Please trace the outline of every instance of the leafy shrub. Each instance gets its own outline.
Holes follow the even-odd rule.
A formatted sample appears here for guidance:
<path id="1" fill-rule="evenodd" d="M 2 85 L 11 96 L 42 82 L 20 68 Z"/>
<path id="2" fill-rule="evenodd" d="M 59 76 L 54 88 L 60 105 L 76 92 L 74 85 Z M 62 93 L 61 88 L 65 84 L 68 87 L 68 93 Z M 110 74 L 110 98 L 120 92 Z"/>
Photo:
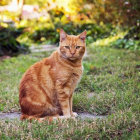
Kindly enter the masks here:
<path id="1" fill-rule="evenodd" d="M 136 26 L 134 27 L 128 31 L 128 33 L 121 39 L 119 39 L 112 43 L 111 46 L 115 47 L 116 48 L 123 48 L 133 50 L 140 50 L 140 34 L 139 30 L 140 32 L 140 27 L 138 26 Z"/>
<path id="2" fill-rule="evenodd" d="M 0 29 L 0 56 L 5 55 L 18 55 L 16 54 L 28 51 L 28 47 L 26 45 L 22 44 L 21 44 L 15 39 L 22 33 L 22 29 L 17 29 L 10 27 L 6 28 L 2 27 Z"/>
<path id="3" fill-rule="evenodd" d="M 133 50 L 140 50 L 140 41 L 137 41 L 129 39 L 128 40 L 126 39 L 119 39 L 113 43 L 112 42 L 112 46 L 116 47 L 117 48 L 123 48 Z"/>
<path id="4" fill-rule="evenodd" d="M 113 25 L 105 25 L 103 26 L 91 23 L 77 24 L 70 22 L 66 24 L 59 22 L 54 22 L 52 27 L 51 28 L 49 27 L 47 28 L 45 24 L 44 24 L 42 28 L 37 28 L 37 30 L 34 30 L 34 32 L 30 34 L 29 38 L 31 38 L 34 42 L 38 42 L 40 43 L 44 41 L 44 40 L 48 41 L 52 43 L 58 43 L 59 39 L 59 32 L 61 28 L 65 30 L 68 34 L 73 34 L 77 35 L 81 33 L 82 31 L 87 30 L 87 42 L 88 44 L 91 43 L 99 38 L 102 38 L 107 37 L 111 34 L 115 32 L 115 29 L 111 26 Z"/>
<path id="5" fill-rule="evenodd" d="M 133 26 L 129 31 L 124 37 L 125 39 L 129 39 L 140 40 L 140 26 Z"/>

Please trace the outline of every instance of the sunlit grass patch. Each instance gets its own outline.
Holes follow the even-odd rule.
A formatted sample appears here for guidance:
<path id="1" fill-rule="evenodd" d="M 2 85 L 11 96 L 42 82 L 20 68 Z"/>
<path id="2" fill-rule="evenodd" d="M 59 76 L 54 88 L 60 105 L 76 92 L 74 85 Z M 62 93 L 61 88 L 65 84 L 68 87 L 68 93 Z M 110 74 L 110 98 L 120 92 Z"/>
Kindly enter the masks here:
<path id="1" fill-rule="evenodd" d="M 94 43 L 93 42 L 91 46 L 109 46 L 110 44 L 118 39 L 123 38 L 127 32 L 118 32 L 117 34 L 109 36 L 109 37 L 102 39 L 100 39 L 96 41 Z"/>

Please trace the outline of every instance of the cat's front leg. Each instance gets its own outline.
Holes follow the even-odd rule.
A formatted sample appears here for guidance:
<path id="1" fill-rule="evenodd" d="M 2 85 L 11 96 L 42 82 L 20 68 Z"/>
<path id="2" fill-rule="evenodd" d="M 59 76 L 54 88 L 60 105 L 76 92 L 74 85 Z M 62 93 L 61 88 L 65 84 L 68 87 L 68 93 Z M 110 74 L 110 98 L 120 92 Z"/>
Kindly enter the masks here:
<path id="1" fill-rule="evenodd" d="M 69 98 L 68 96 L 67 98 L 67 94 L 66 96 L 64 92 L 62 93 L 58 93 L 63 95 L 59 96 L 59 99 L 58 97 L 60 105 L 64 116 L 69 117 L 71 117 L 70 109 Z"/>
<path id="2" fill-rule="evenodd" d="M 68 87 L 62 87 L 60 81 L 57 81 L 57 85 L 56 83 L 57 87 L 56 86 L 57 90 L 57 94 L 58 100 L 62 110 L 64 116 L 69 117 L 71 117 L 70 109 L 70 105 L 69 98 L 70 98 L 69 89 Z"/>
<path id="3" fill-rule="evenodd" d="M 60 98 L 60 102 L 62 103 L 60 103 L 62 111 L 64 116 L 69 117 L 71 117 L 70 110 L 69 101 L 68 97 L 67 99 L 62 100 L 64 99 L 61 100 Z"/>
<path id="4" fill-rule="evenodd" d="M 72 111 L 72 109 L 73 101 L 72 94 L 69 99 L 70 105 L 70 113 L 72 117 L 77 117 L 79 115 L 77 113 Z"/>

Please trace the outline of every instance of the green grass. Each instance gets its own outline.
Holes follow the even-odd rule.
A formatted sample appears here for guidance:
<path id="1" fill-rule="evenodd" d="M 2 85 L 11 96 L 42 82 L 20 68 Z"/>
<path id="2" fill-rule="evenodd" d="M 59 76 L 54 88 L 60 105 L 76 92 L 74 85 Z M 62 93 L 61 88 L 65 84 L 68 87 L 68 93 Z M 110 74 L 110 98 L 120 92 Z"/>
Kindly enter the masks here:
<path id="1" fill-rule="evenodd" d="M 113 49 L 105 47 L 101 47 L 90 45 L 87 50 L 88 52 L 88 56 L 84 58 L 83 64 L 84 66 L 84 73 L 80 83 L 76 89 L 74 96 L 74 103 L 73 107 L 74 111 L 81 112 L 88 112 L 93 114 L 102 115 L 107 115 L 106 119 L 100 120 L 68 120 L 63 122 L 58 122 L 50 124 L 46 122 L 39 124 L 38 122 L 34 122 L 30 123 L 26 121 L 22 122 L 15 120 L 14 121 L 8 120 L 0 120 L 0 139 L 66 139 L 90 139 L 131 139 L 136 139 L 136 140 L 140 138 L 139 131 L 140 133 L 139 126 L 140 117 L 139 119 L 140 109 L 140 52 L 135 52 L 128 50 L 121 50 Z M 11 58 L 0 62 L 0 111 L 4 112 L 15 111 L 20 111 L 18 100 L 18 86 L 22 75 L 29 66 L 47 56 L 51 53 L 49 52 L 44 52 L 42 53 L 34 53 Z"/>

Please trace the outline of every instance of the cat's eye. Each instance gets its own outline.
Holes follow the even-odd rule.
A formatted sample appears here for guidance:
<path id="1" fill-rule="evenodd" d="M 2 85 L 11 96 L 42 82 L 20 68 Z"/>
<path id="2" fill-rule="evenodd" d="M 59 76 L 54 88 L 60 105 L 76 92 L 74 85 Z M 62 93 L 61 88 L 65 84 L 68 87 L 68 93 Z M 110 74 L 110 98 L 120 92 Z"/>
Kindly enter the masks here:
<path id="1" fill-rule="evenodd" d="M 70 49 L 70 47 L 69 46 L 65 46 L 66 49 Z"/>
<path id="2" fill-rule="evenodd" d="M 76 49 L 78 49 L 82 46 L 76 46 Z"/>

